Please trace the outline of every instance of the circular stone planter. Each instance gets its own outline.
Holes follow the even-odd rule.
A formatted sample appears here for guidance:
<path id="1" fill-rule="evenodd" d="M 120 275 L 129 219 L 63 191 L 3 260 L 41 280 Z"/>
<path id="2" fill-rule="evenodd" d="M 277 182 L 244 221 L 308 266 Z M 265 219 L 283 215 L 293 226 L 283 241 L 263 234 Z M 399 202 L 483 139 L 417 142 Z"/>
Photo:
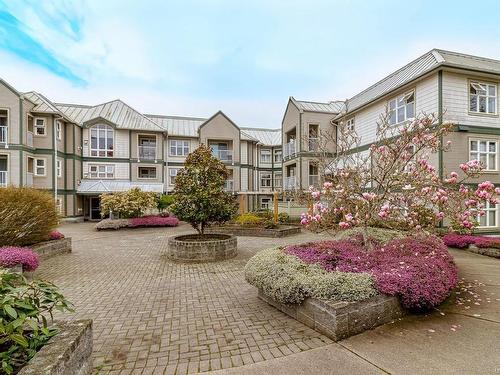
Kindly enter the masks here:
<path id="1" fill-rule="evenodd" d="M 196 234 L 175 236 L 169 238 L 168 242 L 167 259 L 183 262 L 209 262 L 220 261 L 232 258 L 237 255 L 237 238 L 232 235 L 211 233 L 200 236 Z"/>

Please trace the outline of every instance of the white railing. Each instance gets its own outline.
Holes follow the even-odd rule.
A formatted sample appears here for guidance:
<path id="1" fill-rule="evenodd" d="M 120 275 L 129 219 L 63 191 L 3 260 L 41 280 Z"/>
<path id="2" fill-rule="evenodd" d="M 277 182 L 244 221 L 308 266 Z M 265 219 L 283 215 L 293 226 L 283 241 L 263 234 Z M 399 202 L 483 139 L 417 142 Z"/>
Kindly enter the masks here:
<path id="1" fill-rule="evenodd" d="M 156 146 L 138 146 L 139 148 L 139 159 L 151 160 L 155 160 L 156 158 Z"/>
<path id="2" fill-rule="evenodd" d="M 29 131 L 27 133 L 27 144 L 29 147 L 33 147 L 33 133 Z"/>
<path id="3" fill-rule="evenodd" d="M 33 186 L 33 173 L 29 172 L 27 172 L 26 181 L 26 186 Z"/>
<path id="4" fill-rule="evenodd" d="M 234 181 L 232 180 L 226 180 L 224 184 L 224 190 L 230 192 L 234 191 Z"/>
<path id="5" fill-rule="evenodd" d="M 0 171 L 0 187 L 7 187 L 8 181 L 8 171 Z"/>
<path id="6" fill-rule="evenodd" d="M 319 176 L 317 175 L 310 175 L 309 178 L 309 186 L 319 187 Z"/>
<path id="7" fill-rule="evenodd" d="M 233 154 L 232 150 L 213 150 L 212 152 L 215 157 L 222 161 L 232 161 L 233 159 Z"/>
<path id="8" fill-rule="evenodd" d="M 296 146 L 294 141 L 293 141 L 284 145 L 283 150 L 283 158 L 289 157 L 295 154 L 296 154 Z"/>
<path id="9" fill-rule="evenodd" d="M 8 127 L 6 126 L 0 126 L 0 143 L 7 143 L 8 141 Z"/>
<path id="10" fill-rule="evenodd" d="M 311 151 L 317 151 L 319 148 L 319 140 L 320 139 L 316 138 L 309 137 L 308 142 L 308 150 Z"/>
<path id="11" fill-rule="evenodd" d="M 294 190 L 298 188 L 298 178 L 297 180 L 296 176 L 288 176 L 290 177 L 285 177 L 283 181 L 284 183 L 284 189 L 287 190 Z"/>

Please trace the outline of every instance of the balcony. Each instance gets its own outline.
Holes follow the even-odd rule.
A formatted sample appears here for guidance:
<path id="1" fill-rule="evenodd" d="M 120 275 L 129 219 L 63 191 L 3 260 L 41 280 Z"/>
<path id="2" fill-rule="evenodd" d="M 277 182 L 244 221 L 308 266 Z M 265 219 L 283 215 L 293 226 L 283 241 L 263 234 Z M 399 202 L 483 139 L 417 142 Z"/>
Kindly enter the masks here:
<path id="1" fill-rule="evenodd" d="M 6 126 L 0 126 L 0 143 L 5 143 L 5 145 L 8 141 L 8 127 Z"/>
<path id="2" fill-rule="evenodd" d="M 7 187 L 8 181 L 8 171 L 0 171 L 0 187 Z"/>
<path id="3" fill-rule="evenodd" d="M 233 192 L 234 190 L 234 181 L 232 180 L 226 180 L 224 184 L 224 190 L 228 192 Z"/>
<path id="4" fill-rule="evenodd" d="M 30 187 L 33 186 L 33 173 L 31 172 L 27 172 L 26 181 L 26 186 Z"/>
<path id="5" fill-rule="evenodd" d="M 284 190 L 296 190 L 298 187 L 298 179 L 295 177 L 297 176 L 288 176 L 290 177 L 285 177 L 283 180 L 284 186 Z"/>
<path id="6" fill-rule="evenodd" d="M 291 157 L 292 155 L 296 154 L 296 145 L 294 141 L 293 141 L 284 145 L 283 150 L 283 158 Z"/>
<path id="7" fill-rule="evenodd" d="M 232 162 L 233 160 L 233 151 L 231 150 L 212 150 L 212 154 L 217 158 L 222 161 L 227 161 Z"/>
<path id="8" fill-rule="evenodd" d="M 308 142 L 308 151 L 318 151 L 319 147 L 319 138 L 317 138 L 309 137 Z"/>
<path id="9" fill-rule="evenodd" d="M 146 146 L 138 146 L 138 153 L 139 159 L 148 160 L 156 160 L 156 146 L 154 145 L 150 145 Z"/>
<path id="10" fill-rule="evenodd" d="M 29 131 L 27 133 L 27 144 L 29 147 L 33 147 L 33 133 Z"/>
<path id="11" fill-rule="evenodd" d="M 310 175 L 309 178 L 309 186 L 319 187 L 319 176 L 317 175 Z"/>

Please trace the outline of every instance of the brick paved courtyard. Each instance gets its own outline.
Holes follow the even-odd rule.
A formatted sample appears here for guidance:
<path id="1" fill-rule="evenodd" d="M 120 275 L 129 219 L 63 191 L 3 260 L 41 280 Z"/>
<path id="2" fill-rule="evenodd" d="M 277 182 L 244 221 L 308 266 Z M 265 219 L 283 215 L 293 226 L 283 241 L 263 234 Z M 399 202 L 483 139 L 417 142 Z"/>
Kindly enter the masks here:
<path id="1" fill-rule="evenodd" d="M 55 282 L 76 306 L 76 312 L 70 319 L 91 318 L 94 322 L 94 364 L 99 374 L 185 374 L 235 367 L 285 356 L 330 344 L 330 340 L 259 300 L 255 289 L 244 281 L 243 268 L 247 260 L 259 250 L 276 245 L 318 239 L 318 235 L 304 234 L 283 239 L 239 237 L 239 255 L 234 259 L 226 262 L 189 265 L 172 263 L 160 256 L 161 250 L 166 248 L 168 236 L 192 231 L 186 224 L 176 228 L 126 230 L 117 232 L 96 232 L 90 223 L 65 225 L 60 230 L 73 238 L 73 253 L 52 258 L 43 262 L 35 276 Z"/>

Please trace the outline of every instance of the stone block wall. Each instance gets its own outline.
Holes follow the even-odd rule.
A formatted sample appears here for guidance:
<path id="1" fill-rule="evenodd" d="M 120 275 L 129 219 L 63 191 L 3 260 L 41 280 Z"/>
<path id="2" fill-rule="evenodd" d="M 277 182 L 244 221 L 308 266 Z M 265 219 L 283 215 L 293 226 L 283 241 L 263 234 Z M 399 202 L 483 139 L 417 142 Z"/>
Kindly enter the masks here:
<path id="1" fill-rule="evenodd" d="M 72 252 L 72 245 L 71 238 L 61 238 L 63 239 L 47 241 L 31 246 L 31 247 L 39 256 L 41 260 L 47 259 L 53 256 Z"/>
<path id="2" fill-rule="evenodd" d="M 232 258 L 237 255 L 237 238 L 233 236 L 221 234 L 214 234 L 215 238 L 209 241 L 196 240 L 196 235 L 178 236 L 169 238 L 168 243 L 168 248 L 166 254 L 169 259 L 184 262 L 205 262 L 220 261 Z"/>

